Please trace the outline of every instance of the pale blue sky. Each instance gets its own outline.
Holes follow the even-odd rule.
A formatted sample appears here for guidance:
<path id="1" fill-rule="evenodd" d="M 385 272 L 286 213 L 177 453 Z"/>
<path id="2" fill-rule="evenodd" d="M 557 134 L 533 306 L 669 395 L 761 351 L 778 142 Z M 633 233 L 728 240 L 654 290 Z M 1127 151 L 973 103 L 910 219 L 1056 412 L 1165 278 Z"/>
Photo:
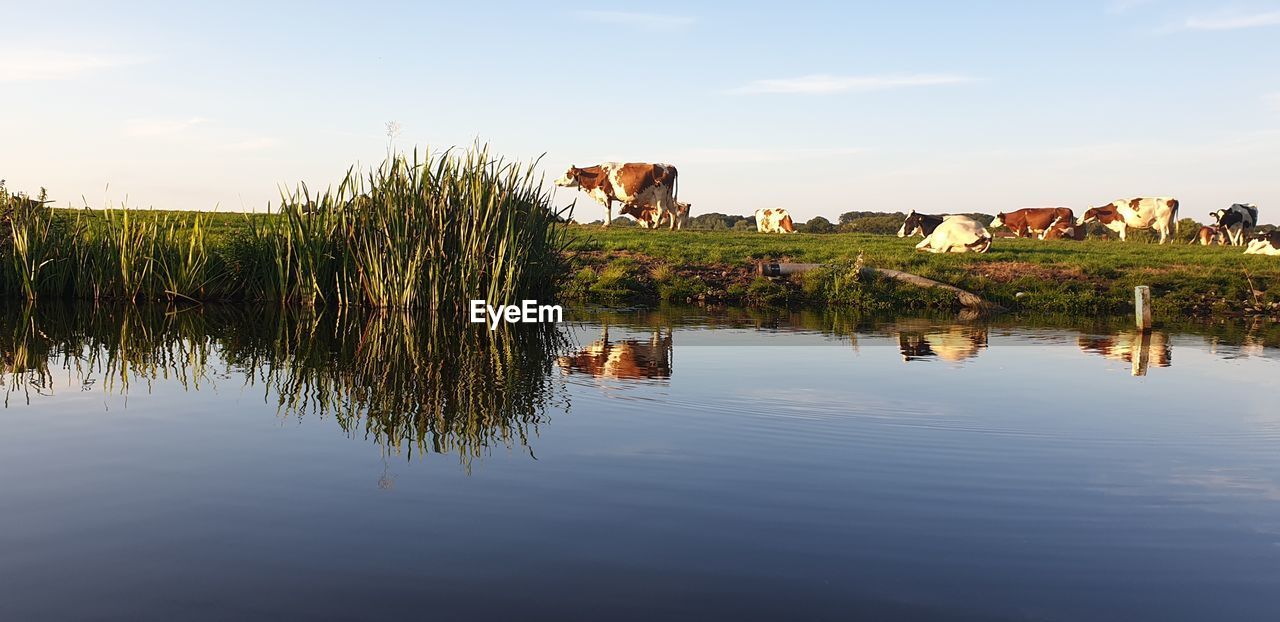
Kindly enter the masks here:
<path id="1" fill-rule="evenodd" d="M 355 161 L 374 163 L 386 152 L 385 121 L 401 123 L 400 147 L 465 145 L 478 137 L 509 157 L 528 160 L 546 152 L 541 166 L 549 181 L 570 164 L 585 165 L 608 159 L 672 162 L 681 170 L 680 195 L 696 212 L 748 213 L 765 206 L 787 206 L 800 220 L 852 210 L 997 211 L 1026 206 L 1100 204 L 1122 196 L 1171 195 L 1183 199 L 1184 215 L 1198 218 L 1232 202 L 1257 202 L 1266 222 L 1280 219 L 1280 1 L 1221 3 L 1133 0 L 1061 2 L 735 3 L 376 3 L 219 3 L 196 9 L 171 3 L 44 3 L 0 1 L 6 35 L 0 46 L 0 175 L 18 190 L 47 186 L 59 203 L 114 203 L 184 209 L 262 209 L 282 184 L 331 182 Z M 601 210 L 582 194 L 560 190 L 561 203 L 579 198 L 579 220 L 598 219 Z"/>

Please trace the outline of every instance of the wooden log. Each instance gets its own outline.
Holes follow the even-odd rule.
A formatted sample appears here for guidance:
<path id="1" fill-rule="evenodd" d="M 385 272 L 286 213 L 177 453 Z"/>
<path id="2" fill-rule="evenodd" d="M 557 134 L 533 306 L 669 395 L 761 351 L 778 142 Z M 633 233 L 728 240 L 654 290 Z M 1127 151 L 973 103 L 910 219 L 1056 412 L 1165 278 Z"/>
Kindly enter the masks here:
<path id="1" fill-rule="evenodd" d="M 859 270 L 860 276 L 880 276 L 911 284 L 918 287 L 943 289 L 954 293 L 963 307 L 990 312 L 1001 312 L 1006 310 L 999 305 L 985 300 L 975 294 L 954 286 L 916 275 L 900 271 L 862 266 Z M 822 267 L 823 264 L 799 263 L 763 262 L 758 265 L 758 273 L 764 276 L 788 276 Z"/>
<path id="2" fill-rule="evenodd" d="M 1150 287 L 1143 285 L 1135 287 L 1135 318 L 1137 326 L 1140 330 L 1147 331 L 1152 328 L 1152 316 L 1150 300 Z"/>

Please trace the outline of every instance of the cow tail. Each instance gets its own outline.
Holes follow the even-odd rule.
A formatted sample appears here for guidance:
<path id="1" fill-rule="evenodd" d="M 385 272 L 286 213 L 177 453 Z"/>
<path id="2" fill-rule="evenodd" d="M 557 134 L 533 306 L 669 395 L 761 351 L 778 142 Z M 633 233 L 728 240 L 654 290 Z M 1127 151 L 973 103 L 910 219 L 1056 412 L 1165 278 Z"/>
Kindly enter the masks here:
<path id="1" fill-rule="evenodd" d="M 1175 236 L 1180 236 L 1180 220 L 1178 217 L 1178 209 L 1180 205 L 1179 201 L 1176 199 L 1171 199 L 1172 207 L 1172 217 L 1175 222 Z"/>
<path id="2" fill-rule="evenodd" d="M 674 167 L 672 167 L 673 176 L 672 185 L 672 199 L 673 203 L 678 201 L 678 170 Z M 673 205 L 673 210 L 675 207 Z"/>

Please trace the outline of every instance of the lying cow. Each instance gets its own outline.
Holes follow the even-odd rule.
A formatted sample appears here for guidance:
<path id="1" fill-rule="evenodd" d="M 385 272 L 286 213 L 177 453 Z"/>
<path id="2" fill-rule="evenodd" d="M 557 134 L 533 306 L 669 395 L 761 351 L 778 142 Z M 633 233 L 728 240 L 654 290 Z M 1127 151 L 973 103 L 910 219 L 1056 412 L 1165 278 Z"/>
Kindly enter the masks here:
<path id="1" fill-rule="evenodd" d="M 998 213 L 989 225 L 989 229 L 996 229 L 1004 225 L 1015 233 L 1016 237 L 1038 237 L 1045 240 L 1044 234 L 1050 227 L 1061 219 L 1065 219 L 1069 222 L 1074 222 L 1075 216 L 1071 209 L 1063 207 L 1047 207 L 1045 208 L 1023 208 L 1007 213 Z"/>
<path id="2" fill-rule="evenodd" d="M 921 214 L 911 210 L 907 215 L 897 234 L 898 238 L 918 236 L 926 237 L 934 232 L 934 231 L 942 222 L 947 216 Z"/>
<path id="3" fill-rule="evenodd" d="M 1216 226 L 1201 226 L 1196 235 L 1190 242 L 1192 244 L 1198 243 L 1203 246 L 1217 244 L 1221 245 L 1225 243 L 1225 238 L 1220 227 Z"/>
<path id="4" fill-rule="evenodd" d="M 755 219 L 758 233 L 794 233 L 795 231 L 793 222 L 787 210 L 780 208 L 762 208 L 755 211 Z"/>
<path id="5" fill-rule="evenodd" d="M 954 215 L 945 217 L 923 241 L 916 245 L 916 250 L 937 253 L 953 252 L 958 253 L 971 252 L 984 253 L 990 248 L 992 237 L 982 225 L 971 218 L 961 215 Z"/>
<path id="6" fill-rule="evenodd" d="M 657 207 L 646 205 L 641 206 L 635 205 L 625 205 L 621 210 L 621 214 L 630 215 L 636 219 L 640 227 L 647 229 L 655 229 L 665 224 L 670 225 L 671 211 L 663 212 L 659 218 Z M 677 201 L 674 213 L 676 218 L 674 229 L 681 230 L 687 223 L 691 204 Z"/>
<path id="7" fill-rule="evenodd" d="M 1275 256 L 1280 256 L 1280 230 L 1273 230 L 1266 232 L 1257 232 L 1249 239 L 1247 247 L 1243 254 L 1251 254 Z"/>
<path id="8" fill-rule="evenodd" d="M 583 168 L 570 166 L 563 176 L 554 182 L 557 186 L 581 189 L 606 207 L 606 217 L 602 226 L 607 227 L 612 220 L 612 204 L 615 200 L 626 206 L 652 206 L 658 215 L 652 221 L 662 223 L 665 212 L 675 210 L 678 174 L 674 166 L 667 164 L 629 163 L 616 163 L 611 162 Z M 678 219 L 666 219 L 673 230 Z"/>
<path id="9" fill-rule="evenodd" d="M 1077 226 L 1074 222 L 1074 216 L 1065 218 L 1061 217 L 1056 218 L 1038 237 L 1041 240 L 1053 240 L 1058 239 L 1080 241 L 1084 240 L 1086 236 L 1086 228 L 1083 226 Z"/>
<path id="10" fill-rule="evenodd" d="M 1163 244 L 1169 236 L 1171 223 L 1176 228 L 1177 213 L 1179 205 L 1178 199 L 1168 197 L 1140 198 L 1116 200 L 1106 205 L 1088 209 L 1076 222 L 1077 227 L 1093 222 L 1098 222 L 1118 234 L 1120 241 L 1126 241 L 1126 228 L 1143 229 L 1155 229 L 1160 235 L 1159 243 Z"/>
<path id="11" fill-rule="evenodd" d="M 1217 226 L 1225 237 L 1225 243 L 1235 246 L 1244 245 L 1247 232 L 1258 224 L 1258 209 L 1255 205 L 1237 203 L 1225 209 L 1220 209 L 1213 213 Z"/>

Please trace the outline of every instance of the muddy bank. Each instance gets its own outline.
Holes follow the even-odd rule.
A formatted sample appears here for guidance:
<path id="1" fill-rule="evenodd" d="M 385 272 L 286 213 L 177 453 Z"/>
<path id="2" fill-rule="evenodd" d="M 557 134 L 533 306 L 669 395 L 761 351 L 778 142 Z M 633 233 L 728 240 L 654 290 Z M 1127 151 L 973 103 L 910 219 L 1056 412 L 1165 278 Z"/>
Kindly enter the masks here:
<path id="1" fill-rule="evenodd" d="M 870 312 L 919 310 L 958 311 L 965 307 L 953 292 L 916 286 L 880 276 L 868 275 L 856 261 L 834 261 L 805 273 L 774 277 L 761 276 L 756 269 L 761 260 L 730 262 L 677 262 L 640 252 L 622 250 L 602 251 L 586 250 L 567 254 L 568 271 L 561 289 L 566 301 L 611 304 L 619 303 L 653 305 L 660 302 L 757 307 L 839 307 Z M 1280 285 L 1271 288 L 1273 277 L 1249 275 L 1244 269 L 1235 275 L 1220 274 L 1208 279 L 1195 265 L 1174 265 L 1106 271 L 1070 264 L 1049 264 L 1012 260 L 952 264 L 943 269 L 923 270 L 913 273 L 966 290 L 1011 312 L 1036 313 L 1114 314 L 1131 312 L 1133 286 L 1141 284 L 1152 287 L 1156 315 L 1166 317 L 1280 317 Z"/>

